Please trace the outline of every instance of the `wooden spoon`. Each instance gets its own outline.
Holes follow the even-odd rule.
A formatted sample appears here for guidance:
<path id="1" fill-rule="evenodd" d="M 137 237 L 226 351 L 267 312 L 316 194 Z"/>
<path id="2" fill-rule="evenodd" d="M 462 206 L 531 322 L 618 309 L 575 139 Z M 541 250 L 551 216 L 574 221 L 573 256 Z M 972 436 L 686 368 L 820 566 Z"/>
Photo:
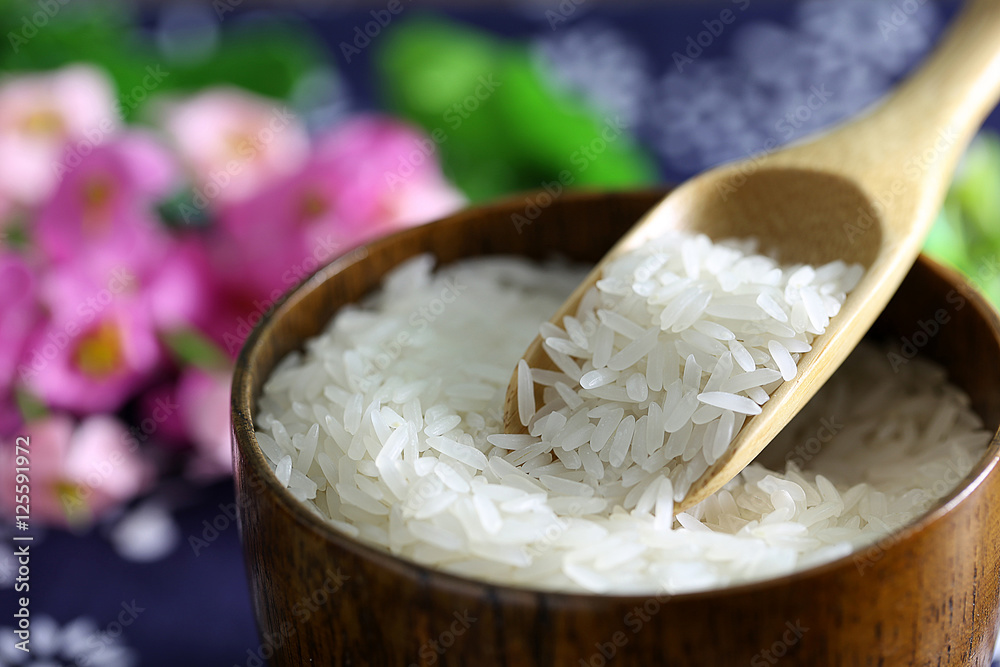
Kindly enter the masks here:
<path id="1" fill-rule="evenodd" d="M 757 237 L 764 252 L 774 253 L 782 262 L 818 265 L 838 259 L 865 266 L 866 273 L 823 335 L 815 337 L 811 351 L 801 356 L 796 377 L 780 385 L 758 415 L 748 420 L 725 454 L 694 483 L 676 509 L 685 509 L 715 492 L 744 469 L 807 402 L 853 350 L 894 293 L 914 261 L 939 210 L 958 159 L 1000 95 L 1000 0 L 970 0 L 936 51 L 908 81 L 866 115 L 810 141 L 777 152 L 714 168 L 684 183 L 653 208 L 608 252 L 550 321 L 560 326 L 565 315 L 574 314 L 581 298 L 598 280 L 606 263 L 672 228 L 704 233 L 716 240 L 733 237 Z M 505 432 L 525 433 L 518 415 L 516 370 L 508 387 L 505 404 Z M 553 368 L 537 336 L 523 356 L 531 368 Z"/>

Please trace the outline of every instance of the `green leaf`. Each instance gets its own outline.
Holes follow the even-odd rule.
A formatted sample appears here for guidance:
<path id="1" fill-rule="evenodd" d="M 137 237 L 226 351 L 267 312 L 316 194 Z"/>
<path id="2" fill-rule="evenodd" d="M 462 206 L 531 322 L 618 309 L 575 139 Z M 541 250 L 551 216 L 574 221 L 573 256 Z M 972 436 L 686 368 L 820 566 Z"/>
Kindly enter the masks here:
<path id="1" fill-rule="evenodd" d="M 0 69 L 7 71 L 31 71 L 56 69 L 72 63 L 88 63 L 106 71 L 116 84 L 120 111 L 124 117 L 131 117 L 159 88 L 169 88 L 169 76 L 165 82 L 149 78 L 147 69 L 163 65 L 163 60 L 152 46 L 150 40 L 144 40 L 135 28 L 137 16 L 133 7 L 116 3 L 76 1 L 64 4 L 42 26 L 36 15 L 45 14 L 39 3 L 18 0 L 4 4 L 0 12 L 0 31 L 6 38 L 8 48 L 0 49 Z"/>
<path id="2" fill-rule="evenodd" d="M 161 220 L 168 226 L 180 229 L 201 228 L 207 227 L 211 222 L 210 212 L 203 205 L 199 206 L 194 197 L 195 193 L 190 189 L 183 189 L 157 204 L 156 208 Z"/>
<path id="3" fill-rule="evenodd" d="M 976 239 L 988 240 L 993 246 L 1000 246 L 1000 138 L 989 132 L 983 132 L 978 136 L 964 156 L 952 190 L 953 197 L 957 200 L 963 211 L 966 223 L 974 229 Z"/>
<path id="4" fill-rule="evenodd" d="M 22 418 L 26 423 L 47 417 L 49 413 L 48 407 L 36 397 L 27 391 L 18 387 L 15 391 L 15 400 Z"/>
<path id="5" fill-rule="evenodd" d="M 934 257 L 960 270 L 985 293 L 994 304 L 1000 305 L 1000 138 L 993 132 L 983 131 L 970 147 L 963 159 L 960 168 L 950 189 L 941 215 L 933 227 L 923 249 Z"/>
<path id="6" fill-rule="evenodd" d="M 572 95 L 555 88 L 522 44 L 506 43 L 460 23 L 423 19 L 404 24 L 391 32 L 380 42 L 375 60 L 384 98 L 396 112 L 420 125 L 434 140 L 445 173 L 475 202 L 511 192 L 540 188 L 546 182 L 559 181 L 561 173 L 569 169 L 573 186 L 623 187 L 651 183 L 657 178 L 653 163 L 635 143 L 627 129 L 608 128 L 609 120 Z M 614 137 L 604 142 L 601 134 Z"/>
<path id="7" fill-rule="evenodd" d="M 164 342 L 179 362 L 210 370 L 228 367 L 228 358 L 222 350 L 213 342 L 200 333 L 192 329 L 179 329 L 164 335 Z"/>
<path id="8" fill-rule="evenodd" d="M 494 95 L 481 88 L 483 100 L 474 97 L 481 78 L 495 75 L 499 67 L 502 44 L 490 35 L 450 22 L 425 18 L 408 22 L 387 33 L 376 48 L 375 61 L 382 96 L 387 106 L 401 116 L 420 126 L 435 140 L 434 151 L 446 175 L 474 201 L 489 198 L 518 188 L 517 156 L 512 152 L 496 109 Z M 477 105 L 473 112 L 466 108 L 473 102 Z"/>
<path id="9" fill-rule="evenodd" d="M 942 211 L 932 227 L 924 246 L 924 250 L 939 260 L 957 269 L 964 271 L 968 269 L 969 259 L 964 240 L 956 227 L 960 224 L 961 213 L 956 206 L 946 206 Z"/>
<path id="10" fill-rule="evenodd" d="M 27 221 L 24 216 L 16 216 L 2 228 L 0 228 L 0 247 L 6 247 L 19 251 L 27 249 L 30 241 L 27 229 L 28 228 Z"/>
<path id="11" fill-rule="evenodd" d="M 311 33 L 307 25 L 254 22 L 223 27 L 218 48 L 209 58 L 195 63 L 168 63 L 171 70 L 171 87 L 191 92 L 215 85 L 235 85 L 258 94 L 279 99 L 289 99 L 303 74 L 329 66 L 329 60 L 323 47 Z"/>
<path id="12" fill-rule="evenodd" d="M 36 27 L 31 18 L 40 12 L 38 1 L 6 0 L 0 4 L 0 34 L 6 36 L 4 48 L 0 49 L 0 70 L 25 72 L 56 69 L 72 63 L 88 63 L 104 70 L 116 83 L 120 113 L 126 119 L 135 119 L 154 97 L 165 92 L 180 91 L 192 93 L 209 86 L 234 85 L 265 96 L 288 99 L 304 74 L 329 65 L 329 60 L 322 45 L 305 24 L 231 20 L 222 27 L 218 46 L 208 57 L 196 62 L 174 62 L 155 47 L 155 42 L 139 26 L 136 9 L 128 4 L 92 2 L 77 0 L 63 4 L 44 26 Z"/>

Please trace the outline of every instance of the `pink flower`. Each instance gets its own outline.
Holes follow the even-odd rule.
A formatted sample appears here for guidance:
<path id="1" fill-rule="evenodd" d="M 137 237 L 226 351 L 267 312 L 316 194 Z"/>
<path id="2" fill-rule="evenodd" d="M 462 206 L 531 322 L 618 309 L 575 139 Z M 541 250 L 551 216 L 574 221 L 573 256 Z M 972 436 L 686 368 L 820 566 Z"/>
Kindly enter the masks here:
<path id="1" fill-rule="evenodd" d="M 101 71 L 89 66 L 74 65 L 49 73 L 10 77 L 0 83 L 0 193 L 23 205 L 34 205 L 46 198 L 58 182 L 60 171 L 119 130 L 120 122 L 111 82 Z"/>
<path id="2" fill-rule="evenodd" d="M 20 429 L 23 423 L 22 417 L 13 394 L 9 389 L 5 391 L 0 391 L 0 438 L 6 438 L 15 435 Z"/>
<path id="3" fill-rule="evenodd" d="M 13 227 L 19 210 L 9 198 L 0 190 L 0 241 L 5 240 Z"/>
<path id="4" fill-rule="evenodd" d="M 93 249 L 130 254 L 138 260 L 164 243 L 166 234 L 160 227 L 153 208 L 155 201 L 171 192 L 176 180 L 176 172 L 170 156 L 147 135 L 132 133 L 117 141 L 97 148 L 66 174 L 53 196 L 40 210 L 34 223 L 34 239 L 47 257 L 54 261 L 63 261 Z"/>
<path id="5" fill-rule="evenodd" d="M 53 317 L 76 320 L 81 325 L 90 322 L 113 304 L 142 309 L 157 331 L 164 332 L 192 326 L 203 320 L 211 305 L 206 289 L 211 277 L 204 249 L 192 239 L 178 240 L 163 234 L 141 254 L 127 252 L 120 248 L 100 248 L 51 268 L 42 281 L 41 294 L 44 304 Z"/>
<path id="6" fill-rule="evenodd" d="M 0 395 L 5 394 L 12 384 L 16 368 L 26 341 L 39 316 L 37 296 L 37 281 L 34 273 L 25 261 L 18 255 L 0 250 Z"/>
<path id="7" fill-rule="evenodd" d="M 317 151 L 318 159 L 339 167 L 344 188 L 339 192 L 352 212 L 356 224 L 366 227 L 383 225 L 392 228 L 423 223 L 451 213 L 466 203 L 464 197 L 443 178 L 437 158 L 437 148 L 433 140 L 418 130 L 393 119 L 377 116 L 360 116 L 337 127 L 322 140 Z"/>
<path id="8" fill-rule="evenodd" d="M 29 390 L 50 406 L 78 413 L 109 412 L 117 410 L 126 400 L 147 383 L 161 363 L 162 352 L 147 310 L 136 302 L 110 303 L 91 318 L 50 319 L 36 334 L 29 344 L 29 353 L 19 368 L 19 377 Z"/>
<path id="9" fill-rule="evenodd" d="M 260 97 L 236 88 L 215 88 L 164 108 L 162 125 L 176 146 L 181 158 L 191 170 L 196 189 L 195 203 L 200 207 L 215 207 L 218 203 L 242 200 L 252 195 L 277 178 L 290 174 L 299 168 L 307 157 L 309 144 L 305 129 L 295 115 L 279 102 Z"/>
<path id="10" fill-rule="evenodd" d="M 31 516 L 53 525 L 76 526 L 89 523 L 148 488 L 154 474 L 150 465 L 136 454 L 137 445 L 119 421 L 107 416 L 91 417 L 78 424 L 65 414 L 58 414 L 24 425 L 22 434 L 29 439 L 31 493 Z M 6 488 L 13 488 L 15 447 L 5 445 L 2 450 L 3 472 Z M 5 513 L 11 514 L 12 494 L 4 494 Z"/>
<path id="11" fill-rule="evenodd" d="M 13 433 L 21 424 L 21 415 L 15 400 L 16 370 L 31 332 L 40 316 L 37 294 L 37 282 L 35 274 L 26 262 L 18 255 L 0 250 L 0 437 Z"/>
<path id="12" fill-rule="evenodd" d="M 310 164 L 302 172 L 291 178 L 280 181 L 246 201 L 226 207 L 221 214 L 217 241 L 211 245 L 214 265 L 226 281 L 255 298 L 265 298 L 272 303 L 279 296 L 325 263 L 346 250 L 359 236 L 343 222 L 334 188 L 335 176 L 318 164 Z"/>
<path id="13" fill-rule="evenodd" d="M 165 359 L 160 337 L 175 330 L 197 326 L 207 321 L 212 306 L 205 286 L 211 280 L 203 253 L 193 241 L 176 241 L 167 236 L 157 246 L 148 250 L 146 256 L 105 248 L 52 267 L 38 289 L 48 317 L 35 331 L 18 367 L 19 378 L 34 393 L 52 406 L 78 413 L 115 410 L 152 380 Z"/>
<path id="14" fill-rule="evenodd" d="M 178 400 L 176 382 L 166 382 L 144 392 L 138 402 L 138 422 L 132 431 L 138 441 L 143 444 L 148 441 L 172 450 L 184 450 L 190 448 L 191 444 L 188 439 Z"/>
<path id="15" fill-rule="evenodd" d="M 338 126 L 325 140 L 310 161 L 294 175 L 276 182 L 248 200 L 225 207 L 220 216 L 221 239 L 214 246 L 223 250 L 213 257 L 220 273 L 259 301 L 263 299 L 270 302 L 336 256 L 364 242 L 403 226 L 424 222 L 454 210 L 464 202 L 460 194 L 445 181 L 433 156 L 422 154 L 420 162 L 404 179 L 392 179 L 389 174 L 427 139 L 418 132 L 395 121 L 376 117 L 361 117 Z"/>
<path id="16" fill-rule="evenodd" d="M 177 387 L 177 400 L 180 406 L 180 412 L 188 437 L 195 446 L 197 455 L 192 464 L 191 474 L 200 478 L 211 478 L 230 475 L 232 471 L 230 424 L 230 397 L 231 371 L 211 372 L 192 367 L 185 370 Z"/>
<path id="17" fill-rule="evenodd" d="M 168 332 L 184 328 L 198 328 L 205 322 L 216 305 L 212 301 L 212 284 L 214 280 L 204 246 L 192 238 L 173 242 L 163 247 L 153 262 L 145 267 L 137 267 L 137 290 L 146 303 L 153 323 L 159 332 Z"/>
<path id="18" fill-rule="evenodd" d="M 202 287 L 208 279 L 203 257 L 194 243 L 179 243 L 167 238 L 164 245 L 151 249 L 146 257 L 105 249 L 53 267 L 45 278 L 40 291 L 49 319 L 36 331 L 18 370 L 22 382 L 47 403 L 77 413 L 115 410 L 152 379 L 161 366 L 163 351 L 158 336 L 205 321 L 210 305 Z"/>
<path id="19" fill-rule="evenodd" d="M 231 359 L 235 359 L 240 351 L 244 342 L 256 324 L 273 306 L 282 295 L 283 291 L 282 287 L 276 287 L 267 292 L 248 281 L 241 286 L 232 275 L 222 277 L 214 287 L 213 298 L 214 306 L 209 313 L 207 320 L 198 328 L 203 333 L 226 353 Z"/>

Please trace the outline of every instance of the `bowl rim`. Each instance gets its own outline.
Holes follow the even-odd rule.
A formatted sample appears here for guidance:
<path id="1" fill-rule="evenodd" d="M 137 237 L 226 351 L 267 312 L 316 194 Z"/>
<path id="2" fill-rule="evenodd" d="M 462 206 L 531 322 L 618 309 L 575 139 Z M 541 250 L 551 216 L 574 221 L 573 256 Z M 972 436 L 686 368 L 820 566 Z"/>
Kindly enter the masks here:
<path id="1" fill-rule="evenodd" d="M 256 396 L 251 394 L 253 378 L 249 370 L 261 352 L 268 333 L 310 293 L 351 265 L 365 259 L 372 252 L 419 232 L 422 225 L 403 229 L 365 244 L 338 256 L 283 294 L 253 327 L 243 344 L 236 361 L 231 388 L 230 417 L 233 462 L 242 454 L 252 474 L 260 479 L 280 507 L 294 517 L 299 524 L 340 549 L 414 581 L 433 582 L 435 587 L 460 592 L 471 589 L 544 596 L 552 602 L 574 603 L 599 599 L 612 603 L 639 604 L 653 597 L 679 602 L 690 600 L 704 601 L 737 595 L 759 593 L 775 587 L 802 582 L 848 565 L 869 550 L 889 541 L 894 544 L 942 520 L 975 491 L 1000 464 L 1000 426 L 994 433 L 974 467 L 949 494 L 939 500 L 927 511 L 908 524 L 874 542 L 835 559 L 779 576 L 753 580 L 725 587 L 676 593 L 652 590 L 645 593 L 602 593 L 548 589 L 501 583 L 453 573 L 432 567 L 343 533 L 310 510 L 279 483 L 256 440 L 253 424 Z M 1000 342 L 1000 314 L 970 282 L 957 271 L 921 253 L 916 261 L 950 282 L 989 324 L 996 339 Z M 625 190 L 594 190 L 565 192 L 562 199 L 576 202 L 632 194 L 664 194 L 663 187 Z M 457 223 L 478 213 L 485 205 L 479 204 L 426 224 Z M 489 202 L 485 206 L 499 208 L 521 202 L 524 192 Z M 242 509 L 244 501 L 237 497 L 237 507 Z"/>

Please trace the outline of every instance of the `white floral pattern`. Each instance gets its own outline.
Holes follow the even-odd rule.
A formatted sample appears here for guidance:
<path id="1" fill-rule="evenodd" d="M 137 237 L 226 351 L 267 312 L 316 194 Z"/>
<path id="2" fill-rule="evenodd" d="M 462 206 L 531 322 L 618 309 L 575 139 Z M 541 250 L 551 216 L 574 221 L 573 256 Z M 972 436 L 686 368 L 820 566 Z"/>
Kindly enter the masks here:
<path id="1" fill-rule="evenodd" d="M 578 27 L 556 32 L 552 37 L 536 40 L 532 49 L 555 88 L 566 90 L 578 95 L 596 109 L 606 114 L 619 116 L 625 126 L 630 127 L 638 123 L 649 88 L 650 76 L 646 54 L 617 29 L 599 22 L 585 22 Z"/>
<path id="2" fill-rule="evenodd" d="M 930 2 L 902 21 L 892 22 L 896 4 L 888 0 L 809 0 L 798 7 L 790 27 L 761 21 L 738 25 L 729 46 L 730 58 L 696 60 L 681 71 L 669 71 L 657 84 L 647 118 L 657 152 L 673 167 L 694 171 L 764 150 L 770 145 L 787 143 L 850 116 L 872 103 L 930 47 L 939 26 L 938 11 Z M 822 90 L 824 99 L 816 108 L 800 114 L 792 124 L 781 120 L 801 109 L 815 90 Z"/>
<path id="3" fill-rule="evenodd" d="M 123 644 L 120 637 L 114 637 L 105 632 L 100 632 L 92 618 L 80 617 L 61 627 L 53 618 L 44 614 L 32 615 L 30 642 L 30 652 L 25 652 L 15 647 L 16 638 L 11 627 L 0 627 L 0 666 L 47 667 L 74 666 L 85 667 L 131 667 L 137 663 L 135 653 Z"/>
<path id="4" fill-rule="evenodd" d="M 536 41 L 536 51 L 546 69 L 559 84 L 581 95 L 596 108 L 634 122 L 668 166 L 681 173 L 693 173 L 719 163 L 743 157 L 791 141 L 857 113 L 875 100 L 929 48 L 941 25 L 938 10 L 930 1 L 908 15 L 892 0 L 808 0 L 797 7 L 789 25 L 766 21 L 742 22 L 738 11 L 732 35 L 720 34 L 730 56 L 718 58 L 696 57 L 678 67 L 671 56 L 662 64 L 666 71 L 657 78 L 651 78 L 645 53 L 628 39 L 628 35 L 607 26 L 583 22 L 565 27 Z M 821 105 L 800 114 L 794 122 L 781 124 L 788 114 L 801 110 L 815 90 L 823 91 Z M 677 45 L 677 53 L 684 57 L 684 46 Z"/>

